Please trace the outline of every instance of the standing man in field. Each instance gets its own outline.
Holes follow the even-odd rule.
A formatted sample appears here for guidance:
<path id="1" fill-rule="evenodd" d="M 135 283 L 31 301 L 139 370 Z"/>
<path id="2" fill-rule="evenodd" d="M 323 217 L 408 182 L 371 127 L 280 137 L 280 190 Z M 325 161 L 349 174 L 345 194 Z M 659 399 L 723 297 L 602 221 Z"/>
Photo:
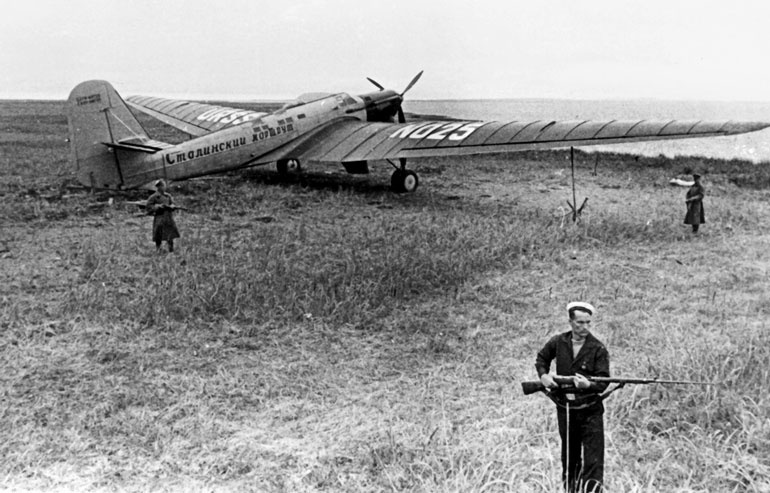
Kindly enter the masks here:
<path id="1" fill-rule="evenodd" d="M 700 182 L 701 176 L 698 172 L 693 173 L 694 184 L 688 189 L 685 202 L 687 207 L 687 211 L 684 223 L 692 226 L 692 231 L 694 234 L 698 233 L 699 225 L 705 223 L 705 216 L 702 202 L 705 194 L 705 189 Z"/>
<path id="2" fill-rule="evenodd" d="M 561 440 L 562 482 L 567 493 L 582 492 L 599 492 L 603 491 L 604 444 L 603 407 L 601 394 L 608 385 L 590 382 L 586 377 L 592 376 L 609 377 L 609 354 L 604 344 L 590 333 L 591 321 L 596 309 L 590 304 L 583 302 L 570 302 L 567 307 L 571 330 L 552 337 L 537 354 L 535 366 L 541 381 L 556 404 L 559 430 Z M 574 387 L 561 388 L 549 373 L 551 363 L 554 359 L 557 376 L 572 376 Z"/>
<path id="3" fill-rule="evenodd" d="M 166 185 L 163 179 L 156 181 L 156 192 L 151 195 L 146 204 L 147 213 L 154 216 L 153 225 L 153 232 L 152 236 L 158 252 L 161 252 L 161 245 L 162 241 L 167 241 L 169 252 L 174 252 L 174 247 L 173 240 L 180 237 L 177 227 L 173 218 L 173 212 L 175 209 L 171 195 L 166 192 Z"/>

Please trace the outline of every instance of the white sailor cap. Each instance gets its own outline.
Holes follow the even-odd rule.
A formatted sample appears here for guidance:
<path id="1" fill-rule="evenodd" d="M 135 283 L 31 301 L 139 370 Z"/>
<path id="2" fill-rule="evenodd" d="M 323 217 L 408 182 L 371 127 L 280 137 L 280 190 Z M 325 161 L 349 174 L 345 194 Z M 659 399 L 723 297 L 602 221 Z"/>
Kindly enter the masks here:
<path id="1" fill-rule="evenodd" d="M 571 302 L 567 304 L 567 311 L 571 314 L 574 310 L 578 310 L 587 311 L 588 313 L 593 315 L 597 311 L 592 304 L 586 302 L 576 301 L 575 302 Z"/>

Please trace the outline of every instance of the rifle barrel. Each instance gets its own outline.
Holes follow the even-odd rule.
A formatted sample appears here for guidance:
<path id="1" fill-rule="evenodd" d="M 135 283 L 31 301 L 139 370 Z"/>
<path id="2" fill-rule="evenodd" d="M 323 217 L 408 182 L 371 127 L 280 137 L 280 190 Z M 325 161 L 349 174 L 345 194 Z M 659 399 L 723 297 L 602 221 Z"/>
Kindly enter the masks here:
<path id="1" fill-rule="evenodd" d="M 596 382 L 609 383 L 647 384 L 651 384 L 655 383 L 662 384 L 675 384 L 698 385 L 714 385 L 714 382 L 707 382 L 683 380 L 664 380 L 652 378 L 626 378 L 604 377 L 587 377 L 588 380 Z"/>
<path id="2" fill-rule="evenodd" d="M 677 384 L 700 385 L 715 385 L 715 382 L 692 381 L 688 381 L 666 380 L 655 380 L 651 383 L 673 384 Z"/>

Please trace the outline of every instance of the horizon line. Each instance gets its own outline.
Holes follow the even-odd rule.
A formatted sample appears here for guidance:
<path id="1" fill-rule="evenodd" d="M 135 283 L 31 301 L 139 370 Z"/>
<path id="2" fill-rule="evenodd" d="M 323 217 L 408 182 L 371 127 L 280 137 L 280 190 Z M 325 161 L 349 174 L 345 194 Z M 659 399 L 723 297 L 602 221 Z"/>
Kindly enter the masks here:
<path id="1" fill-rule="evenodd" d="M 407 99 L 403 103 L 416 102 L 442 102 L 505 101 L 596 101 L 609 102 L 630 101 L 710 103 L 723 103 L 738 104 L 757 103 L 770 104 L 770 100 L 754 99 L 712 99 L 696 98 L 642 97 L 612 97 L 608 98 L 590 97 L 543 96 L 518 96 L 510 97 L 431 98 Z M 195 101 L 207 101 L 245 103 L 284 103 L 297 98 L 288 98 L 266 97 L 262 98 L 237 94 L 230 95 L 220 94 L 195 94 L 185 95 L 169 93 L 154 96 L 162 98 Z M 0 93 L 0 101 L 46 101 L 67 102 L 67 97 L 61 97 L 45 94 L 28 94 L 16 95 Z"/>

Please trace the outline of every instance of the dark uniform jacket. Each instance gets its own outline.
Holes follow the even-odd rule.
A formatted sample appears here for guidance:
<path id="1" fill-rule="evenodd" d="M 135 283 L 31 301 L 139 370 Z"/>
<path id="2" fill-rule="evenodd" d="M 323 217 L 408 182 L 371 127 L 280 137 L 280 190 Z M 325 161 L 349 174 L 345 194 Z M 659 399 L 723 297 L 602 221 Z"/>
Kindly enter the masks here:
<path id="1" fill-rule="evenodd" d="M 146 211 L 154 216 L 153 225 L 153 241 L 157 243 L 163 241 L 172 241 L 180 236 L 175 222 L 173 218 L 173 198 L 167 193 L 156 192 L 150 196 L 146 203 Z"/>
<path id="2" fill-rule="evenodd" d="M 705 194 L 705 188 L 700 184 L 695 184 L 689 188 L 686 194 L 686 199 L 695 198 L 691 202 L 687 202 L 687 211 L 684 224 L 693 225 L 705 224 L 705 214 L 703 206 L 703 198 Z"/>
<path id="3" fill-rule="evenodd" d="M 561 376 L 568 376 L 578 374 L 585 376 L 610 377 L 609 360 L 609 354 L 603 343 L 589 333 L 576 357 L 573 359 L 572 330 L 552 337 L 538 353 L 536 360 L 536 367 L 539 377 L 549 372 L 551 362 L 555 360 L 556 366 L 556 373 Z M 569 400 L 571 405 L 580 407 L 597 401 L 596 394 L 603 392 L 609 384 L 592 382 L 590 388 L 574 394 L 570 394 Z"/>

